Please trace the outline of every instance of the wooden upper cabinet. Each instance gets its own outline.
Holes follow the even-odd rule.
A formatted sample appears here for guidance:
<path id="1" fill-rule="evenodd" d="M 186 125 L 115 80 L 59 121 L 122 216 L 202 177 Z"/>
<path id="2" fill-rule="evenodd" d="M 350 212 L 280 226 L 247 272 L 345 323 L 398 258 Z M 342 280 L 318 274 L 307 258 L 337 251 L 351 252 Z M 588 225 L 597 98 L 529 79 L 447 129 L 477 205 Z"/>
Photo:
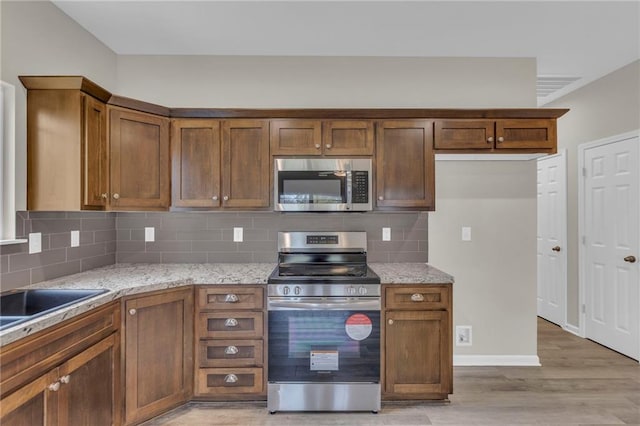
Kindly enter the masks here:
<path id="1" fill-rule="evenodd" d="M 272 120 L 270 123 L 270 146 L 272 155 L 320 155 L 322 152 L 322 124 L 320 120 Z"/>
<path id="2" fill-rule="evenodd" d="M 368 156 L 373 155 L 374 147 L 374 126 L 372 121 L 368 120 L 337 120 L 323 122 L 323 146 L 324 154 L 334 156 L 363 155 Z"/>
<path id="3" fill-rule="evenodd" d="M 269 148 L 269 120 L 230 120 L 223 122 L 222 135 L 222 180 L 223 184 L 222 201 L 224 207 L 239 208 L 251 208 L 268 207 L 270 203 L 270 178 L 271 174 Z"/>
<path id="4" fill-rule="evenodd" d="M 108 201 L 108 195 L 109 171 L 107 145 L 107 118 L 106 105 L 90 96 L 83 95 L 83 128 L 82 149 L 83 209 L 104 209 Z"/>
<path id="5" fill-rule="evenodd" d="M 110 166 L 111 191 L 110 208 L 114 210 L 163 210 L 168 208 L 170 199 L 169 176 L 169 120 L 163 117 L 120 108 L 110 107 L 110 131 L 109 135 L 110 147 Z"/>
<path id="6" fill-rule="evenodd" d="M 374 145 L 374 128 L 372 120 L 334 120 L 328 121 L 293 119 L 289 120 L 271 120 L 270 144 L 271 148 L 271 155 L 313 155 L 336 156 L 353 156 L 358 155 L 368 156 L 373 155 Z"/>
<path id="7" fill-rule="evenodd" d="M 556 125 L 556 120 L 536 119 L 538 120 L 514 119 L 506 120 L 496 120 L 496 149 L 520 149 L 551 150 L 556 153 L 557 136 Z"/>
<path id="8" fill-rule="evenodd" d="M 221 155 L 220 122 L 216 120 L 196 119 L 176 119 L 171 121 L 172 195 L 172 207 L 219 207 L 221 199 L 220 193 L 221 189 Z"/>
<path id="9" fill-rule="evenodd" d="M 460 119 L 458 120 L 439 120 L 435 122 L 434 149 L 443 152 L 452 151 L 483 152 L 503 152 L 508 149 L 511 153 L 520 152 L 538 152 L 555 153 L 557 141 L 556 119 L 522 119 L 470 120 Z"/>
<path id="10" fill-rule="evenodd" d="M 433 122 L 424 120 L 405 120 L 403 121 L 384 121 L 377 123 L 376 142 L 376 208 L 406 208 L 430 210 L 435 210 L 435 176 L 434 169 L 435 161 L 433 147 Z"/>

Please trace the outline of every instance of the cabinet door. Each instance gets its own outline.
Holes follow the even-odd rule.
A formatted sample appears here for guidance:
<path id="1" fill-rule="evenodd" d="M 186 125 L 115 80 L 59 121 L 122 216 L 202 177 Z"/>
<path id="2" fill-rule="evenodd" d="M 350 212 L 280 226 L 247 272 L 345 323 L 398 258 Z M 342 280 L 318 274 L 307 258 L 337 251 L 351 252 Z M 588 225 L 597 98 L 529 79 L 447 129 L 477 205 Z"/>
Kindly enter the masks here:
<path id="1" fill-rule="evenodd" d="M 550 152 L 555 152 L 557 139 L 556 124 L 556 120 L 513 119 L 515 120 L 496 120 L 496 149 L 534 149 L 553 150 Z"/>
<path id="2" fill-rule="evenodd" d="M 120 415 L 120 403 L 116 397 L 117 385 L 117 368 L 119 356 L 119 334 L 115 333 L 66 362 L 59 369 L 59 380 L 61 384 L 58 397 L 58 424 L 63 425 L 111 425 L 119 423 Z"/>
<path id="3" fill-rule="evenodd" d="M 192 392 L 193 374 L 193 303 L 192 288 L 138 297 L 124 301 L 125 349 L 125 418 L 127 423 L 139 422 L 165 411 L 187 400 Z"/>
<path id="4" fill-rule="evenodd" d="M 421 120 L 409 120 L 405 121 L 386 121 L 378 123 L 376 138 L 376 207 L 409 208 L 420 208 L 431 210 L 435 209 L 434 160 L 432 122 Z"/>
<path id="5" fill-rule="evenodd" d="M 493 149 L 495 137 L 494 132 L 494 120 L 439 120 L 435 122 L 434 144 L 435 150 L 454 150 L 485 149 L 489 150 Z"/>
<path id="6" fill-rule="evenodd" d="M 336 121 L 327 121 L 323 123 L 323 144 L 324 154 L 328 156 L 373 155 L 374 145 L 374 136 L 373 122 L 364 120 L 338 120 Z"/>
<path id="7" fill-rule="evenodd" d="M 448 311 L 387 311 L 386 315 L 385 336 L 385 381 L 384 388 L 385 392 L 393 394 L 400 394 L 408 396 L 423 394 L 441 394 L 445 398 L 452 390 L 450 327 Z"/>
<path id="8" fill-rule="evenodd" d="M 319 155 L 322 153 L 321 136 L 322 129 L 320 120 L 293 120 L 272 120 L 270 123 L 270 141 L 271 155 Z"/>
<path id="9" fill-rule="evenodd" d="M 0 400 L 0 424 L 4 426 L 31 426 L 52 425 L 56 425 L 57 409 L 57 393 L 54 389 L 48 387 L 57 383 L 57 369 L 54 370 L 23 387 L 17 391 Z"/>
<path id="10" fill-rule="evenodd" d="M 221 158 L 220 125 L 219 121 L 211 120 L 173 120 L 171 124 L 172 189 L 172 206 L 177 207 L 218 207 L 220 203 L 220 164 Z"/>
<path id="11" fill-rule="evenodd" d="M 169 120 L 163 117 L 123 109 L 113 108 L 110 112 L 110 167 L 111 190 L 110 208 L 126 210 L 137 209 L 158 210 L 167 209 L 169 205 Z"/>
<path id="12" fill-rule="evenodd" d="M 265 120 L 235 120 L 224 122 L 222 137 L 223 161 L 223 207 L 238 208 L 268 207 L 270 203 L 270 187 L 269 122 Z"/>
<path id="13" fill-rule="evenodd" d="M 90 96 L 83 95 L 83 124 L 82 147 L 82 172 L 83 192 L 82 209 L 105 209 L 108 199 L 108 165 L 106 123 L 106 105 Z"/>

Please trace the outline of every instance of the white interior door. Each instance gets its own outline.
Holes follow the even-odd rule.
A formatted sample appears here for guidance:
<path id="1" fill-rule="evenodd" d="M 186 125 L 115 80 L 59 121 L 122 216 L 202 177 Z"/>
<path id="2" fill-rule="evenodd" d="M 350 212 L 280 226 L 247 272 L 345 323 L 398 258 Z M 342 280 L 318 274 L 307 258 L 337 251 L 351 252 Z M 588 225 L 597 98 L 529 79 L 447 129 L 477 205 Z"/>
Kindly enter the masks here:
<path id="1" fill-rule="evenodd" d="M 537 308 L 538 316 L 564 327 L 566 323 L 566 265 L 567 261 L 566 250 L 567 218 L 566 205 L 566 150 L 556 155 L 539 159 L 537 165 Z"/>
<path id="2" fill-rule="evenodd" d="M 583 229 L 584 265 L 582 269 L 585 293 L 585 336 L 604 345 L 635 359 L 640 358 L 640 300 L 638 264 L 640 232 L 640 211 L 639 207 L 640 183 L 638 170 L 640 165 L 639 140 L 637 136 L 592 146 L 583 150 L 583 162 L 584 224 Z"/>

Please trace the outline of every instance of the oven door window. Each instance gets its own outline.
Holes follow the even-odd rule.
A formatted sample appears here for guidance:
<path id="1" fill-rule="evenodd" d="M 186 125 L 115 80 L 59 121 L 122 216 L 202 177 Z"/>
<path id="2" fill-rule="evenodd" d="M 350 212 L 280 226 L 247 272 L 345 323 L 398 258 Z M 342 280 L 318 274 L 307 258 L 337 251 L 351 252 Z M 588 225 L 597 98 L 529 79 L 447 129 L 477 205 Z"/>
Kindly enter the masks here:
<path id="1" fill-rule="evenodd" d="M 380 382 L 380 311 L 316 310 L 283 310 L 281 311 L 269 311 L 268 316 L 269 329 L 268 334 L 269 361 L 268 378 L 269 382 Z"/>
<path id="2" fill-rule="evenodd" d="M 280 171 L 278 174 L 278 190 L 279 198 L 278 203 L 283 204 L 334 204 L 347 203 L 346 184 L 346 173 L 330 171 L 325 172 L 311 171 Z"/>

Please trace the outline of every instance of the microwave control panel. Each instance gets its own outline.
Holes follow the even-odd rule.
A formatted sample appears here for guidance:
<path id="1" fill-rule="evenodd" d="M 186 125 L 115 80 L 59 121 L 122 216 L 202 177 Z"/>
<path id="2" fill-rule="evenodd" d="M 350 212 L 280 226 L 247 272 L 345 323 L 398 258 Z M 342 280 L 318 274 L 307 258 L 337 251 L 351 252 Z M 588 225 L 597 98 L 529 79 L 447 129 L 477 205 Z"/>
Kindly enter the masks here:
<path id="1" fill-rule="evenodd" d="M 369 171 L 352 171 L 352 203 L 361 203 L 365 204 L 369 202 L 368 190 L 369 190 Z"/>

